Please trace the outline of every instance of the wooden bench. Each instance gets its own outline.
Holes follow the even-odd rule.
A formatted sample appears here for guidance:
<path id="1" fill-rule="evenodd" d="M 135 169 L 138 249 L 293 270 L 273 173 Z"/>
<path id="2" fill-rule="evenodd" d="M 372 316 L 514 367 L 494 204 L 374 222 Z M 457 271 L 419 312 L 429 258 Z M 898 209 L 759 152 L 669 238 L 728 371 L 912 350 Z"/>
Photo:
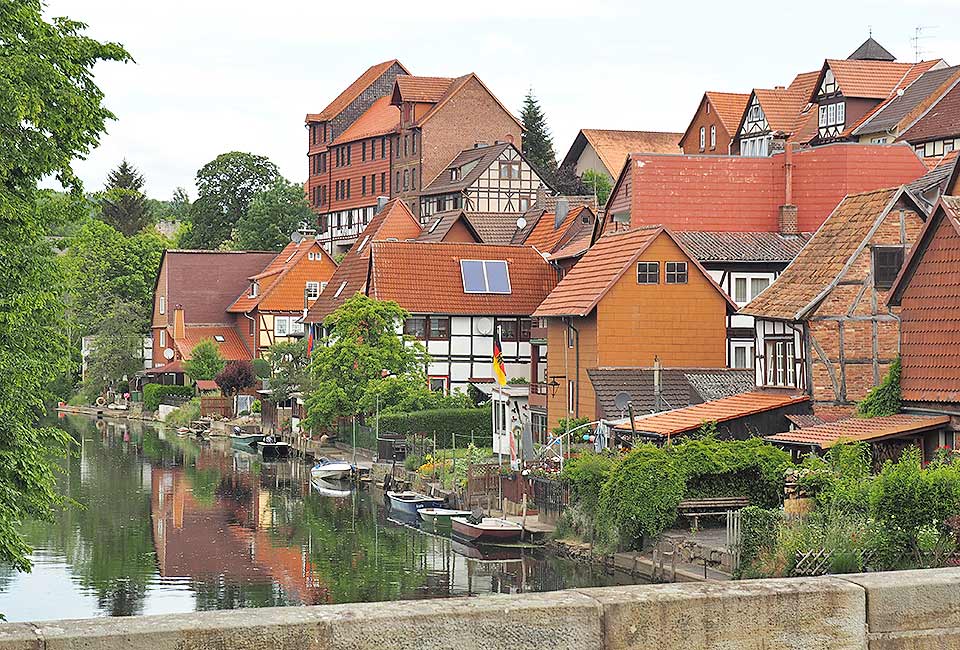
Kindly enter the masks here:
<path id="1" fill-rule="evenodd" d="M 749 500 L 745 497 L 733 496 L 735 497 L 721 497 L 697 499 L 686 499 L 681 501 L 678 506 L 678 514 L 692 520 L 692 529 L 699 529 L 699 517 L 725 515 L 728 511 L 741 509 L 749 505 Z"/>

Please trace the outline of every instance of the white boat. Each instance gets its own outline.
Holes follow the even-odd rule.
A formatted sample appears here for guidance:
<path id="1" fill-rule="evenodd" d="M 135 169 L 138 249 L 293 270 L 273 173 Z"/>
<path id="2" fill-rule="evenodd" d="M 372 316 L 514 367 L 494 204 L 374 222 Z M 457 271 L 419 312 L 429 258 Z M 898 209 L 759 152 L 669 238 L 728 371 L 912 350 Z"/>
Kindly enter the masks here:
<path id="1" fill-rule="evenodd" d="M 324 496 L 336 498 L 343 498 L 348 497 L 353 493 L 349 483 L 343 483 L 336 481 L 330 481 L 319 478 L 314 478 L 311 482 L 312 486 L 318 493 Z"/>
<path id="2" fill-rule="evenodd" d="M 311 474 L 312 478 L 334 480 L 338 480 L 350 477 L 354 471 L 354 466 L 345 461 L 340 461 L 324 458 L 320 458 L 311 470 Z"/>

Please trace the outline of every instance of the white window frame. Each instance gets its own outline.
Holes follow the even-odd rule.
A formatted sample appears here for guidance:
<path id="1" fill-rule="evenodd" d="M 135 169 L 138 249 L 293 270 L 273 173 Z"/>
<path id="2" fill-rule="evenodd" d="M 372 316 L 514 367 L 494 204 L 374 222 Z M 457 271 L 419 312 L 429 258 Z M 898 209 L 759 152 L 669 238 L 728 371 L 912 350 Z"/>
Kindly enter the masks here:
<path id="1" fill-rule="evenodd" d="M 159 347 L 161 348 L 165 348 L 166 346 L 166 331 L 162 329 L 159 332 Z"/>
<path id="2" fill-rule="evenodd" d="M 754 369 L 755 361 L 754 341 L 733 341 L 731 344 L 731 352 L 730 367 L 736 369 Z M 744 350 L 744 363 L 747 365 L 741 366 L 737 365 L 736 358 L 738 350 Z"/>
<path id="3" fill-rule="evenodd" d="M 315 300 L 319 297 L 321 290 L 320 282 L 316 281 L 307 281 L 305 284 L 305 288 L 308 300 Z"/>
<path id="4" fill-rule="evenodd" d="M 164 295 L 159 296 L 159 301 L 158 310 L 160 315 L 164 315 L 166 312 L 166 299 Z"/>
<path id="5" fill-rule="evenodd" d="M 710 131 L 710 148 L 715 150 L 716 146 L 716 126 L 711 124 Z"/>
<path id="6" fill-rule="evenodd" d="M 461 276 L 464 293 L 469 294 L 483 294 L 506 295 L 512 294 L 512 284 L 510 279 L 509 266 L 506 260 L 488 260 L 460 259 L 461 272 Z M 484 281 L 484 290 L 468 290 L 466 286 L 463 263 L 466 262 L 479 262 L 483 271 Z M 507 283 L 507 291 L 492 291 L 490 288 L 487 264 L 494 264 L 503 265 Z"/>
<path id="7" fill-rule="evenodd" d="M 706 130 L 704 126 L 701 126 L 699 130 L 699 147 L 701 151 L 705 149 L 705 144 Z"/>
<path id="8" fill-rule="evenodd" d="M 754 280 L 758 280 L 762 279 L 767 281 L 767 285 L 763 290 L 769 287 L 775 280 L 772 273 L 732 273 L 730 279 L 730 296 L 737 305 L 743 306 L 747 304 L 757 297 L 762 291 L 754 293 L 753 286 Z M 742 279 L 745 283 L 745 289 L 746 301 L 738 300 L 737 293 L 737 282 Z"/>
<path id="9" fill-rule="evenodd" d="M 274 316 L 274 335 L 277 337 L 286 337 L 290 335 L 290 318 L 286 316 Z"/>
<path id="10" fill-rule="evenodd" d="M 576 380 L 568 380 L 567 389 L 568 405 L 568 414 L 575 414 L 576 412 L 577 401 L 576 396 L 577 384 Z"/>
<path id="11" fill-rule="evenodd" d="M 840 102 L 836 104 L 836 124 L 842 127 L 845 122 L 845 102 Z"/>

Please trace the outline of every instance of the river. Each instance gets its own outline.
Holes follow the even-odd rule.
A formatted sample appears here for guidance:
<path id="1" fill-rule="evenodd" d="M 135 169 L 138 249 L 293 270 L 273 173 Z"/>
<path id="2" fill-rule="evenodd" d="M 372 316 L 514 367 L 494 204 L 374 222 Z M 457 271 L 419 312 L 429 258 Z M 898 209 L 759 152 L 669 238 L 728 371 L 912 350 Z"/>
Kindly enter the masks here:
<path id="1" fill-rule="evenodd" d="M 60 488 L 74 503 L 49 522 L 25 522 L 24 532 L 33 550 L 33 572 L 22 574 L 0 565 L 0 612 L 10 621 L 136 615 L 250 607 L 359 602 L 540 591 L 630 583 L 631 578 L 556 557 L 544 549 L 502 549 L 485 551 L 389 521 L 377 488 L 334 493 L 311 486 L 309 466 L 298 460 L 264 462 L 254 454 L 234 449 L 222 438 L 204 444 L 152 424 L 65 416 L 55 421 L 77 441 L 74 452 L 63 464 Z"/>

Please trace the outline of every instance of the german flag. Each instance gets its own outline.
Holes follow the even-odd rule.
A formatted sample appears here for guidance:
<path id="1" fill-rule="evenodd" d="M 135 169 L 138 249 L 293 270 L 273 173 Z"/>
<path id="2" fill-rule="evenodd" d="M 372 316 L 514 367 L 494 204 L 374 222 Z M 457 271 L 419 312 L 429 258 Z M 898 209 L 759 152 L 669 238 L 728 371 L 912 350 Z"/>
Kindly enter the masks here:
<path id="1" fill-rule="evenodd" d="M 493 348 L 493 360 L 492 360 L 494 376 L 500 386 L 505 386 L 507 383 L 502 353 L 502 348 L 498 331 L 494 331 Z"/>

